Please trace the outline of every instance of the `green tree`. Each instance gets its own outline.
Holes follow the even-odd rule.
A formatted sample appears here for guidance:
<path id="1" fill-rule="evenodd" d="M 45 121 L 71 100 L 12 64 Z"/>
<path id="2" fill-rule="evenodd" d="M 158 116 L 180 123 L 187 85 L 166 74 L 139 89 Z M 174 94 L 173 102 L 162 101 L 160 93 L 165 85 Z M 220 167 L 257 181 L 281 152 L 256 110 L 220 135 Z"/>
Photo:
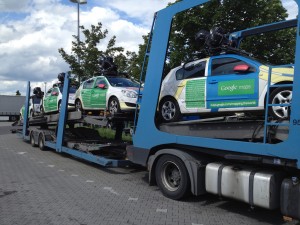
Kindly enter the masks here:
<path id="1" fill-rule="evenodd" d="M 283 20 L 288 17 L 286 9 L 282 5 L 281 0 L 221 0 L 213 0 L 197 7 L 176 15 L 173 21 L 168 52 L 168 62 L 170 69 L 193 58 L 193 53 L 201 48 L 195 41 L 194 36 L 200 29 L 210 30 L 213 26 L 220 26 L 228 32 L 232 32 Z M 256 58 L 264 60 L 270 63 L 279 64 L 294 63 L 295 35 L 295 29 L 288 29 L 246 38 L 241 46 L 245 50 L 252 53 Z"/>
<path id="2" fill-rule="evenodd" d="M 141 76 L 141 73 L 144 60 L 147 46 L 150 33 L 147 34 L 142 36 L 143 40 L 143 43 L 139 45 L 139 50 L 137 54 L 136 53 L 132 53 L 128 55 L 129 61 L 129 70 L 133 77 L 135 77 L 135 79 L 139 80 Z M 144 79 L 147 67 L 147 57 L 144 69 L 144 74 L 142 74 L 142 81 L 144 81 Z"/>
<path id="3" fill-rule="evenodd" d="M 93 76 L 101 71 L 100 59 L 106 57 L 112 57 L 117 59 L 117 65 L 120 64 L 119 69 L 123 71 L 124 67 L 126 58 L 123 53 L 124 49 L 123 47 L 116 47 L 116 36 L 114 36 L 109 40 L 105 51 L 99 50 L 98 46 L 102 40 L 104 40 L 108 36 L 108 31 L 102 29 L 102 24 L 98 23 L 97 25 L 91 25 L 91 29 L 87 29 L 83 26 L 79 26 L 81 30 L 84 35 L 83 42 L 81 39 L 78 43 L 78 37 L 74 34 L 75 41 L 72 42 L 71 54 L 68 54 L 62 47 L 58 50 L 64 60 L 70 65 L 71 73 L 76 75 L 79 80 L 84 80 L 88 78 Z M 79 56 L 80 61 L 81 62 L 77 61 Z"/>

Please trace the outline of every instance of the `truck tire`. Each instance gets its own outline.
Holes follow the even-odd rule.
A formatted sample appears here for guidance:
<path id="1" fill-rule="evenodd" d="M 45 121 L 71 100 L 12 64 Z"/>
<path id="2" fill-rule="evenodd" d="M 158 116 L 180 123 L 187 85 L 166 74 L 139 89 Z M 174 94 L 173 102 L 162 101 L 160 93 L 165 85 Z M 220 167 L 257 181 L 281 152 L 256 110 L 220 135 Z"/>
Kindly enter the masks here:
<path id="1" fill-rule="evenodd" d="M 45 142 L 45 138 L 43 133 L 40 133 L 38 139 L 38 145 L 40 149 L 40 150 L 45 151 L 46 149 Z"/>
<path id="2" fill-rule="evenodd" d="M 30 137 L 30 142 L 32 147 L 36 147 L 37 146 L 35 142 L 33 132 L 31 132 Z"/>
<path id="3" fill-rule="evenodd" d="M 190 179 L 186 168 L 184 163 L 177 157 L 172 155 L 162 155 L 158 160 L 155 170 L 156 182 L 162 192 L 164 196 L 176 200 L 178 200 L 186 196 L 190 193 Z"/>

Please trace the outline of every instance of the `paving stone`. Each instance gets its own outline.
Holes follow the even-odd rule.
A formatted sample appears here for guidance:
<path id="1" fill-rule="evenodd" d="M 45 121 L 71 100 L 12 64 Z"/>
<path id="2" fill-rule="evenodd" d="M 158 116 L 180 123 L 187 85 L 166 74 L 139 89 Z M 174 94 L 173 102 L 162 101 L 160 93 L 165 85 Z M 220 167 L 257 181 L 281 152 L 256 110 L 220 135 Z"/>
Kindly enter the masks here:
<path id="1" fill-rule="evenodd" d="M 213 225 L 241 225 L 288 225 L 297 224 L 296 220 L 286 224 L 278 211 L 270 211 L 262 209 L 255 209 L 255 212 L 251 212 L 248 205 L 237 201 L 224 200 L 220 201 L 216 196 L 209 195 L 198 197 L 191 197 L 182 201 L 175 201 L 164 197 L 156 186 L 149 186 L 147 182 L 147 171 L 135 168 L 104 168 L 63 154 L 59 154 L 53 151 L 41 151 L 37 148 L 33 148 L 30 144 L 25 142 L 15 134 L 3 133 L 0 137 L 0 225 L 35 225 L 39 224 L 46 225 L 148 225 L 190 225 L 194 224 Z"/>

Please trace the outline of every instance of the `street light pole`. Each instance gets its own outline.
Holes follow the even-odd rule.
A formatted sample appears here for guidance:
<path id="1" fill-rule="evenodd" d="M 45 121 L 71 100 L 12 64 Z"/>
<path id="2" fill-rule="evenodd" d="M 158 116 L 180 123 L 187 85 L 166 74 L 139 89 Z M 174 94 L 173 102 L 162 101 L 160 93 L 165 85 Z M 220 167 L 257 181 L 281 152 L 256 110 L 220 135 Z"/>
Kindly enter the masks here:
<path id="1" fill-rule="evenodd" d="M 78 4 L 77 5 L 77 23 L 78 21 L 77 28 L 77 41 L 79 47 L 80 41 L 80 4 L 87 4 L 87 0 L 70 0 L 70 2 Z M 78 64 L 80 64 L 80 58 L 78 54 Z"/>

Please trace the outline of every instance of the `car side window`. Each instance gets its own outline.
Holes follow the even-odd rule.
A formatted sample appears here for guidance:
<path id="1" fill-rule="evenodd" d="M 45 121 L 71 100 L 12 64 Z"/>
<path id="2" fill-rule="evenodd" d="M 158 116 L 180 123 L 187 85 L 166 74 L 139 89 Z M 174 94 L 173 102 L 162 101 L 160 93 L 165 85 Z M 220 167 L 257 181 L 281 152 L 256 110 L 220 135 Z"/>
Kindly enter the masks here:
<path id="1" fill-rule="evenodd" d="M 92 79 L 85 81 L 83 85 L 83 89 L 89 89 L 93 88 L 94 80 L 95 79 Z"/>
<path id="2" fill-rule="evenodd" d="M 59 89 L 57 88 L 53 88 L 51 94 L 52 95 L 57 95 L 59 93 Z"/>
<path id="3" fill-rule="evenodd" d="M 107 86 L 107 83 L 104 78 L 98 78 L 95 83 L 95 87 L 98 87 L 99 84 L 103 84 Z"/>
<path id="4" fill-rule="evenodd" d="M 46 94 L 46 96 L 50 96 L 52 92 L 52 88 L 48 90 Z"/>
<path id="5" fill-rule="evenodd" d="M 194 64 L 185 65 L 185 66 L 176 71 L 176 79 L 179 80 L 197 78 L 206 76 L 205 75 L 205 73 L 206 61 L 201 61 L 203 62 L 198 62 Z"/>
<path id="6" fill-rule="evenodd" d="M 212 64 L 211 73 L 212 76 L 225 75 L 230 74 L 234 74 L 234 68 L 235 66 L 245 64 L 250 66 L 250 71 L 255 71 L 255 70 L 252 66 L 245 62 L 241 60 L 234 58 L 227 57 L 225 58 L 217 58 L 212 60 Z"/>

